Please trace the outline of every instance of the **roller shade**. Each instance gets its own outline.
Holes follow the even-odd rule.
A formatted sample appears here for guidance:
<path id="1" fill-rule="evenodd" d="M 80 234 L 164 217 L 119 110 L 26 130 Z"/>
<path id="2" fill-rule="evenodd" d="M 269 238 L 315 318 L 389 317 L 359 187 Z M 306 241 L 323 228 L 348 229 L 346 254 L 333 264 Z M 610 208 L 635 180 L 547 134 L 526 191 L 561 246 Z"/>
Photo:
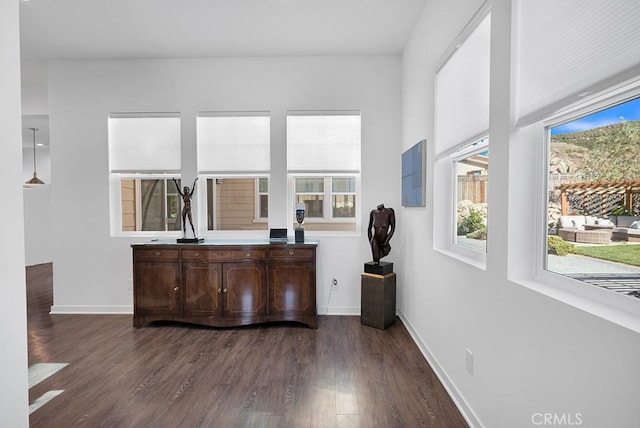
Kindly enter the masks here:
<path id="1" fill-rule="evenodd" d="M 606 89 L 640 74 L 640 0 L 535 0 L 517 0 L 518 51 L 517 68 L 517 95 L 518 126 L 525 126 L 547 117 L 556 111 L 593 93 Z"/>
<path id="2" fill-rule="evenodd" d="M 361 118 L 359 113 L 352 112 L 336 113 L 317 113 L 289 112 L 287 119 L 287 165 L 289 173 L 304 172 L 351 172 L 356 173 L 360 172 L 361 154 Z"/>
<path id="3" fill-rule="evenodd" d="M 123 172 L 179 172 L 181 167 L 180 126 L 180 117 L 176 114 L 142 114 L 138 115 L 118 114 L 110 114 L 108 128 L 109 164 L 110 171 L 114 173 Z"/>
<path id="4" fill-rule="evenodd" d="M 475 19 L 477 26 L 474 25 L 474 19 L 470 25 L 469 34 L 464 38 L 465 32 L 460 36 L 448 52 L 454 52 L 443 60 L 436 73 L 435 90 L 436 97 L 435 104 L 435 149 L 437 154 L 449 151 L 454 148 L 486 133 L 489 128 L 490 47 L 490 37 L 491 21 L 490 14 L 485 13 Z"/>
<path id="5" fill-rule="evenodd" d="M 268 112 L 256 112 L 254 113 L 202 113 L 197 116 L 198 169 L 200 173 L 241 173 L 245 172 L 260 173 L 270 172 L 270 118 Z"/>

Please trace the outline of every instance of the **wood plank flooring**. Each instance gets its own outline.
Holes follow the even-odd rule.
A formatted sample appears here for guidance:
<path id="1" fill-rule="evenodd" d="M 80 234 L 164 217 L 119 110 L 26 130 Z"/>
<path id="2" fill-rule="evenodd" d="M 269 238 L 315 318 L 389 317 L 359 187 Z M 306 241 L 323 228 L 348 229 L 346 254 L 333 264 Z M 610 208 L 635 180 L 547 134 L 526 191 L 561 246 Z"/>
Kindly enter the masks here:
<path id="1" fill-rule="evenodd" d="M 292 322 L 236 328 L 208 328 L 181 324 L 163 323 L 135 329 L 130 315 L 49 315 L 52 298 L 51 263 L 27 268 L 29 363 L 69 363 L 66 367 L 30 389 L 30 404 L 49 391 L 65 390 L 30 415 L 30 427 L 376 427 L 467 427 L 466 423 L 399 320 L 385 331 L 361 325 L 359 317 L 321 316 L 317 331 Z"/>

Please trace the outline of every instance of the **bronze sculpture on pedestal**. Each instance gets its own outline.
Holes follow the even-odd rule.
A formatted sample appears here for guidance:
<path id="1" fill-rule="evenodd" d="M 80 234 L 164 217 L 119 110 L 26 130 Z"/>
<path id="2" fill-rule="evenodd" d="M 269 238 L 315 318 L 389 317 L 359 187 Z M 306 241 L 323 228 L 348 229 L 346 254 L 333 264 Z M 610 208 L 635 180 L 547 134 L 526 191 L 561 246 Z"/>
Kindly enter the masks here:
<path id="1" fill-rule="evenodd" d="M 368 231 L 368 236 L 372 251 L 373 260 L 375 264 L 380 264 L 380 259 L 388 255 L 391 249 L 389 242 L 393 235 L 395 230 L 395 211 L 391 208 L 387 208 L 381 204 L 375 209 L 370 212 Z"/>

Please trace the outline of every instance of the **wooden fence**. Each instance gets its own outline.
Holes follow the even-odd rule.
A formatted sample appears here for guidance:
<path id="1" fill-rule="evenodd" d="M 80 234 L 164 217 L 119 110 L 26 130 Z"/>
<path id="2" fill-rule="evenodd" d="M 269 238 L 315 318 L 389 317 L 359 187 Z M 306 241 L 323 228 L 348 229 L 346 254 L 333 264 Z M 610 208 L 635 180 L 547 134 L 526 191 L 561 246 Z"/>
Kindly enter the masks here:
<path id="1" fill-rule="evenodd" d="M 457 201 L 468 200 L 474 203 L 487 203 L 487 195 L 488 175 L 482 175 L 477 176 L 469 175 L 465 175 L 463 176 L 458 176 L 457 191 Z"/>

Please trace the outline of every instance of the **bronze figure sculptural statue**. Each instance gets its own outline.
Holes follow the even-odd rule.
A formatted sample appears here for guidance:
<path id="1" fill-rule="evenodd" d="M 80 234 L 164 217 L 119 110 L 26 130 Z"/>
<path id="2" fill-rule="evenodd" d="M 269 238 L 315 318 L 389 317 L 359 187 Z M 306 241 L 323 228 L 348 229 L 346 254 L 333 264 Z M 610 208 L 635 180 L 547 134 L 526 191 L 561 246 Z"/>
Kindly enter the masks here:
<path id="1" fill-rule="evenodd" d="M 395 230 L 395 211 L 391 208 L 387 208 L 381 204 L 375 209 L 370 212 L 368 231 L 368 236 L 372 251 L 373 261 L 377 264 L 379 264 L 380 259 L 388 255 L 391 249 L 389 242 L 393 235 Z"/>
<path id="2" fill-rule="evenodd" d="M 175 184 L 178 192 L 182 198 L 184 205 L 182 211 L 182 215 L 183 237 L 186 237 L 186 219 L 188 216 L 189 223 L 194 237 L 196 237 L 195 230 L 192 221 L 191 206 L 191 202 L 192 196 L 194 192 L 198 178 L 195 179 L 193 185 L 190 190 L 188 186 L 184 186 L 182 192 L 177 182 L 174 177 L 173 180 Z"/>

